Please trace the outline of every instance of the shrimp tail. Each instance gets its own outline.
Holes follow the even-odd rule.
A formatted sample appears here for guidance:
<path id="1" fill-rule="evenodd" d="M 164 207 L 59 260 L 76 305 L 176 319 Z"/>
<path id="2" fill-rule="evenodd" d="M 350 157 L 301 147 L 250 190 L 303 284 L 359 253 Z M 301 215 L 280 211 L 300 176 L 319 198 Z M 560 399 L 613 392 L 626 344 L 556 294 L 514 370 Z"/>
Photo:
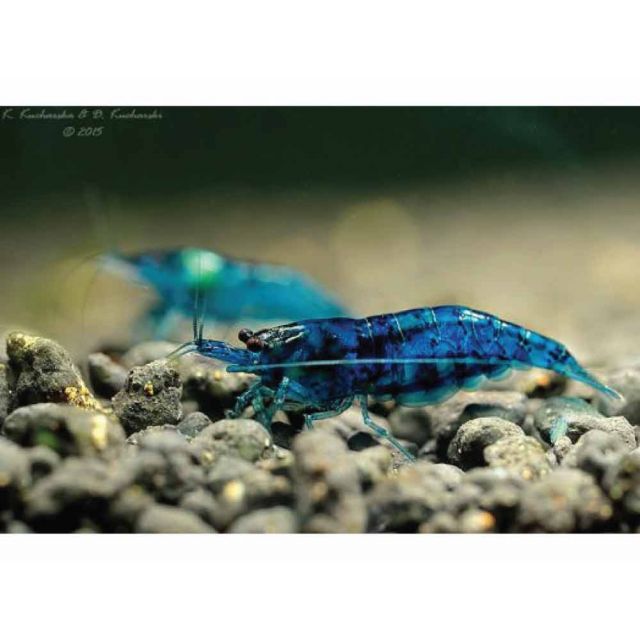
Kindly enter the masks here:
<path id="1" fill-rule="evenodd" d="M 614 400 L 624 400 L 623 396 L 612 388 L 606 385 L 582 367 L 575 361 L 557 371 L 567 377 L 587 385 L 598 391 L 604 395 Z"/>

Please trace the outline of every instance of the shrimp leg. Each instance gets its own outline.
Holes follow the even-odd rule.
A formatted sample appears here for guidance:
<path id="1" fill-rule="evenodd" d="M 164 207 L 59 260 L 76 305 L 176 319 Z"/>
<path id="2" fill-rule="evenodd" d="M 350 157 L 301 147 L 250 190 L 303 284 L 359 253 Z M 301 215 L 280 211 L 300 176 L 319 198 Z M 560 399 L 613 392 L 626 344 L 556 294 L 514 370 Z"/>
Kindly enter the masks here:
<path id="1" fill-rule="evenodd" d="M 285 402 L 287 390 L 290 383 L 289 378 L 285 376 L 280 383 L 277 390 L 273 401 L 266 416 L 267 422 L 267 427 L 269 430 L 274 417 L 278 410 L 282 408 Z"/>
<path id="2" fill-rule="evenodd" d="M 374 422 L 369 415 L 366 395 L 358 396 L 359 403 L 361 408 L 362 416 L 365 425 L 372 429 L 376 435 L 387 440 L 410 461 L 415 461 L 415 457 L 391 434 L 384 428 Z"/>
<path id="3" fill-rule="evenodd" d="M 256 416 L 263 425 L 266 430 L 270 432 L 271 423 L 276 412 L 284 406 L 288 387 L 290 382 L 288 378 L 284 377 L 277 389 L 271 406 L 267 409 L 264 404 L 263 396 L 270 396 L 273 392 L 262 385 L 260 381 L 256 382 L 238 397 L 233 410 L 227 413 L 229 418 L 238 418 L 247 406 L 252 405 Z"/>
<path id="4" fill-rule="evenodd" d="M 227 417 L 233 419 L 239 417 L 243 412 L 252 402 L 257 394 L 260 393 L 262 385 L 260 381 L 256 381 L 245 391 L 240 395 L 237 398 L 233 409 L 227 412 Z"/>
<path id="5" fill-rule="evenodd" d="M 311 414 L 304 414 L 305 427 L 309 430 L 313 428 L 313 422 L 338 416 L 350 407 L 353 401 L 353 397 L 348 397 L 338 401 L 332 406 L 328 408 L 324 411 Z"/>

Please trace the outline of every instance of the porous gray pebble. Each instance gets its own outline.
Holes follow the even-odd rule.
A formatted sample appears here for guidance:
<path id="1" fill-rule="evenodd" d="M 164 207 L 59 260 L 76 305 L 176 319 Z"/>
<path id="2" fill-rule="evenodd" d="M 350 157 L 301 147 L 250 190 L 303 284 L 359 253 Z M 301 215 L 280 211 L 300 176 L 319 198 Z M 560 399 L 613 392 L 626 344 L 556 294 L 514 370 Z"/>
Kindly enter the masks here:
<path id="1" fill-rule="evenodd" d="M 497 417 L 520 426 L 524 424 L 527 408 L 527 399 L 524 394 L 512 391 L 479 391 L 474 393 L 462 392 L 441 404 L 425 407 L 420 410 L 427 413 L 430 419 L 433 438 L 438 458 L 442 459 L 446 457 L 447 447 L 461 425 L 471 420 L 483 417 Z"/>
<path id="2" fill-rule="evenodd" d="M 428 412 L 422 408 L 400 407 L 391 413 L 389 417 L 390 432 L 398 438 L 412 442 L 421 447 L 429 440 L 434 437 L 431 418 Z"/>
<path id="3" fill-rule="evenodd" d="M 225 530 L 239 517 L 255 510 L 277 506 L 290 506 L 293 502 L 293 492 L 290 480 L 280 475 L 274 475 L 263 469 L 258 468 L 247 461 L 236 457 L 223 456 L 219 458 L 209 471 L 206 480 L 206 487 L 215 499 L 215 507 L 210 511 L 210 516 L 217 529 Z"/>
<path id="4" fill-rule="evenodd" d="M 129 373 L 124 388 L 113 397 L 113 408 L 120 421 L 129 435 L 148 426 L 167 424 L 175 424 L 182 418 L 182 408 L 181 403 L 182 387 L 180 379 L 176 370 L 168 366 L 165 361 L 155 361 L 148 364 L 133 368 Z"/>
<path id="5" fill-rule="evenodd" d="M 486 464 L 484 453 L 485 448 L 503 438 L 510 436 L 524 436 L 524 432 L 518 425 L 498 417 L 487 417 L 483 418 L 477 418 L 464 423 L 457 431 L 448 448 L 448 457 L 450 461 L 464 469 L 468 469 Z"/>
<path id="6" fill-rule="evenodd" d="M 250 376 L 243 374 L 231 374 L 226 372 L 223 366 L 191 359 L 182 359 L 176 364 L 183 382 L 183 399 L 187 402 L 193 402 L 200 412 L 204 413 L 214 420 L 219 420 L 223 418 L 228 410 L 233 409 L 238 395 L 247 389 L 251 381 Z"/>
<path id="7" fill-rule="evenodd" d="M 576 444 L 567 454 L 562 461 L 562 466 L 572 468 L 579 468 L 593 476 L 599 482 L 601 481 L 609 469 L 616 466 L 629 450 L 622 439 L 613 434 L 598 430 L 585 432 L 579 439 Z"/>
<path id="8" fill-rule="evenodd" d="M 607 416 L 624 416 L 632 425 L 640 425 L 640 366 L 635 366 L 631 367 L 627 367 L 611 372 L 606 379 L 606 383 L 616 390 L 623 396 L 623 401 L 602 396 L 598 396 L 596 401 L 598 409 Z"/>
<path id="9" fill-rule="evenodd" d="M 13 379 L 11 387 L 14 404 L 18 406 L 48 402 L 65 403 L 84 408 L 97 409 L 99 405 L 85 384 L 78 369 L 65 349 L 53 340 L 29 335 L 19 332 L 15 332 L 8 335 L 6 345 L 9 365 Z"/>
<path id="10" fill-rule="evenodd" d="M 206 462 L 224 455 L 232 455 L 253 462 L 267 455 L 272 445 L 271 437 L 267 430 L 257 421 L 246 419 L 220 420 L 205 427 L 193 440 L 193 444 L 200 450 L 201 459 Z"/>
<path id="11" fill-rule="evenodd" d="M 604 479 L 605 490 L 616 507 L 619 517 L 623 523 L 623 531 L 629 531 L 640 532 L 640 448 L 622 456 L 618 464 L 609 468 Z"/>
<path id="12" fill-rule="evenodd" d="M 9 378 L 11 374 L 9 367 L 4 363 L 0 362 L 0 428 L 1 428 L 5 418 L 11 411 L 13 403 L 12 399 L 11 384 Z"/>
<path id="13" fill-rule="evenodd" d="M 542 445 L 536 440 L 528 436 L 514 435 L 502 438 L 485 448 L 484 457 L 489 467 L 503 468 L 508 469 L 526 480 L 537 480 L 551 472 L 551 466 Z"/>
<path id="14" fill-rule="evenodd" d="M 555 398 L 545 402 L 535 415 L 535 424 L 542 437 L 548 442 L 553 443 L 559 434 L 567 436 L 574 444 L 581 435 L 591 430 L 598 430 L 613 434 L 620 438 L 630 450 L 636 447 L 635 431 L 626 418 L 620 416 L 607 418 L 586 402 L 577 398 Z"/>
<path id="15" fill-rule="evenodd" d="M 197 462 L 196 453 L 182 435 L 176 432 L 164 431 L 150 433 L 139 442 L 136 454 L 123 461 L 122 465 L 125 471 L 131 478 L 131 482 L 143 488 L 160 502 L 177 504 L 184 494 L 202 485 L 205 480 L 205 471 Z"/>
<path id="16" fill-rule="evenodd" d="M 293 473 L 297 511 L 301 517 L 303 531 L 310 532 L 358 533 L 366 530 L 366 510 L 357 467 L 344 442 L 335 434 L 318 430 L 303 432 L 295 438 L 293 445 L 295 459 Z"/>
<path id="17" fill-rule="evenodd" d="M 136 526 L 136 531 L 142 533 L 212 533 L 216 531 L 193 513 L 176 507 L 166 505 L 154 504 L 143 511 L 138 520 Z"/>
<path id="18" fill-rule="evenodd" d="M 418 530 L 419 525 L 441 511 L 446 510 L 451 490 L 451 480 L 435 465 L 426 461 L 420 461 L 414 464 L 403 466 L 396 474 L 385 478 L 374 487 L 367 497 L 367 503 L 369 514 L 369 529 L 375 531 L 413 532 Z"/>
<path id="19" fill-rule="evenodd" d="M 352 454 L 352 457 L 355 461 L 363 491 L 367 491 L 389 474 L 393 466 L 393 457 L 388 447 L 374 446 Z"/>
<path id="20" fill-rule="evenodd" d="M 29 484 L 30 480 L 30 472 L 28 456 L 25 451 L 15 444 L 9 441 L 4 438 L 0 437 L 0 513 L 10 510 L 15 509 L 20 502 L 21 496 Z"/>
<path id="21" fill-rule="evenodd" d="M 200 434 L 203 430 L 211 424 L 209 417 L 202 413 L 197 411 L 191 413 L 178 423 L 177 430 L 182 434 L 188 438 L 193 438 Z"/>
<path id="22" fill-rule="evenodd" d="M 284 507 L 276 507 L 269 509 L 260 509 L 239 518 L 236 521 L 229 529 L 229 533 L 294 533 L 298 531 L 298 521 L 295 512 L 288 508 Z"/>
<path id="23" fill-rule="evenodd" d="M 466 473 L 459 483 L 454 487 L 448 503 L 447 511 L 455 517 L 455 529 L 450 532 L 465 532 L 461 519 L 470 512 L 476 515 L 476 520 L 480 513 L 484 514 L 482 523 L 476 522 L 478 526 L 482 525 L 485 531 L 500 531 L 507 532 L 512 529 L 514 518 L 527 482 L 518 475 L 504 468 L 478 468 Z"/>
<path id="24" fill-rule="evenodd" d="M 104 413 L 61 404 L 41 403 L 18 408 L 7 417 L 2 429 L 3 435 L 24 447 L 43 445 L 48 447 L 62 456 L 76 455 L 81 456 L 96 456 L 113 459 L 119 455 L 125 441 L 124 431 L 116 419 Z"/>
<path id="25" fill-rule="evenodd" d="M 126 476 L 103 460 L 92 458 L 67 458 L 50 474 L 33 485 L 25 496 L 24 505 L 25 518 L 36 531 L 53 532 L 75 531 L 85 523 L 91 523 L 107 531 L 111 530 L 108 514 L 111 502 L 127 484 Z"/>
<path id="26" fill-rule="evenodd" d="M 54 450 L 47 446 L 37 446 L 31 448 L 25 449 L 28 459 L 31 477 L 32 481 L 36 481 L 52 473 L 58 466 L 62 459 Z"/>
<path id="27" fill-rule="evenodd" d="M 251 406 L 239 419 L 224 416 L 255 377 L 228 373 L 215 363 L 187 357 L 168 363 L 165 358 L 177 345 L 165 342 L 145 343 L 132 348 L 116 361 L 99 352 L 89 357 L 90 380 L 99 400 L 85 386 L 77 366 L 62 346 L 44 338 L 18 333 L 8 336 L 8 360 L 0 366 L 0 532 L 196 532 L 221 533 L 368 532 L 477 533 L 502 532 L 640 532 L 640 451 L 638 447 L 640 376 L 633 367 L 609 375 L 609 383 L 625 394 L 625 402 L 611 404 L 594 393 L 584 395 L 591 401 L 565 395 L 565 388 L 581 395 L 585 390 L 544 372 L 491 384 L 493 390 L 460 393 L 439 405 L 416 408 L 398 407 L 394 401 L 369 403 L 372 420 L 393 433 L 419 460 L 411 463 L 365 425 L 358 405 L 307 430 L 302 415 L 293 409 L 276 413 L 272 434 L 255 419 Z"/>
<path id="28" fill-rule="evenodd" d="M 590 475 L 578 469 L 561 469 L 528 486 L 523 492 L 517 517 L 517 526 L 519 530 L 533 532 L 568 533 L 573 531 L 594 532 L 607 530 L 613 514 L 613 505 Z"/>

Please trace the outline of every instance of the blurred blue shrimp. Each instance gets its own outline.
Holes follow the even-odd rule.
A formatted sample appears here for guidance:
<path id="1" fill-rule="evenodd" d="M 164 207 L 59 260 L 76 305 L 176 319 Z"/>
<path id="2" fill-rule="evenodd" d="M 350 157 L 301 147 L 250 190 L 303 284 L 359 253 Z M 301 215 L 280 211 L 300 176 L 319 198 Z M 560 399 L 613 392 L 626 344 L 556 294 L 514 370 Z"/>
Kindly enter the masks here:
<path id="1" fill-rule="evenodd" d="M 248 321 L 289 320 L 302 317 L 316 318 L 346 314 L 345 308 L 308 277 L 288 267 L 235 260 L 205 249 L 185 248 L 181 249 L 125 255 L 114 251 L 101 257 L 101 264 L 109 270 L 141 284 L 152 286 L 160 299 L 147 313 L 145 319 L 156 338 L 165 337 L 178 316 L 190 317 L 193 309 L 194 298 L 199 291 L 206 300 L 206 315 L 209 320 L 220 324 L 231 325 L 241 320 Z"/>
<path id="2" fill-rule="evenodd" d="M 238 415 L 250 404 L 268 429 L 277 409 L 302 409 L 307 427 L 311 427 L 314 421 L 339 415 L 358 398 L 364 423 L 380 437 L 388 440 L 410 460 L 414 457 L 389 433 L 370 418 L 366 401 L 370 395 L 380 400 L 395 399 L 400 405 L 417 406 L 441 402 L 462 389 L 476 389 L 484 378 L 498 379 L 513 369 L 539 368 L 548 369 L 586 384 L 610 397 L 619 398 L 619 394 L 599 381 L 584 369 L 561 343 L 490 314 L 460 306 L 422 308 L 358 319 L 344 317 L 305 320 L 254 332 L 248 329 L 241 330 L 238 337 L 246 348 L 238 348 L 221 341 L 203 339 L 201 324 L 194 320 L 194 339 L 175 350 L 174 358 L 192 352 L 230 364 L 228 371 L 256 374 L 258 381 L 238 398 L 233 414 Z M 267 410 L 264 398 L 273 399 Z"/>

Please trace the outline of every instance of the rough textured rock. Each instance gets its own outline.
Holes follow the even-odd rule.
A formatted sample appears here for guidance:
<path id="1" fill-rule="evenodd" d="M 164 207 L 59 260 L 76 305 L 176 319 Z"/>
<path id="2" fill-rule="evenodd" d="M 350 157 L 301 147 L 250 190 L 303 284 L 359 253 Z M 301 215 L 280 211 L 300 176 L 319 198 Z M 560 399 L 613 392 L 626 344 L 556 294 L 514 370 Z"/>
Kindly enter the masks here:
<path id="1" fill-rule="evenodd" d="M 0 436 L 0 512 L 7 510 L 18 510 L 18 504 L 22 501 L 23 494 L 31 480 L 28 456 L 20 447 Z M 3 527 L 0 523 L 0 531 Z"/>
<path id="2" fill-rule="evenodd" d="M 579 439 L 577 443 L 567 454 L 562 461 L 563 466 L 571 468 L 578 468 L 588 473 L 600 482 L 609 469 L 616 466 L 629 450 L 621 439 L 615 435 L 598 430 L 585 432 Z"/>
<path id="3" fill-rule="evenodd" d="M 15 378 L 14 385 L 15 404 L 19 406 L 45 402 L 65 403 L 82 408 L 91 409 L 99 409 L 100 405 L 89 391 L 68 353 L 57 343 L 48 339 L 32 336 L 19 332 L 13 332 L 7 338 L 7 353 L 11 369 Z"/>
<path id="4" fill-rule="evenodd" d="M 616 400 L 599 395 L 596 400 L 598 409 L 607 416 L 623 416 L 633 425 L 640 425 L 640 366 L 626 367 L 613 372 L 607 376 L 606 383 L 620 393 L 624 399 L 623 401 Z"/>
<path id="5" fill-rule="evenodd" d="M 517 526 L 521 531 L 560 533 L 565 532 L 590 532 L 607 530 L 612 525 L 613 508 L 611 503 L 598 486 L 592 477 L 580 470 L 561 469 L 528 486 L 523 493 L 517 518 Z"/>
<path id="6" fill-rule="evenodd" d="M 114 410 L 128 434 L 135 432 L 149 426 L 168 424 L 176 424 L 182 417 L 181 397 L 182 388 L 179 376 L 176 370 L 170 367 L 164 361 L 156 361 L 136 368 L 135 366 L 129 373 L 124 387 L 113 399 Z"/>
<path id="7" fill-rule="evenodd" d="M 138 445 L 149 436 L 156 433 L 171 432 L 176 433 L 182 436 L 176 425 L 158 425 L 156 426 L 151 426 L 133 433 L 127 437 L 126 442 L 133 445 Z M 185 436 L 185 441 L 187 440 Z"/>
<path id="8" fill-rule="evenodd" d="M 104 398 L 110 399 L 124 387 L 127 377 L 127 370 L 123 367 L 111 359 L 108 355 L 99 352 L 90 354 L 87 361 L 89 374 L 89 381 L 95 393 Z"/>
<path id="9" fill-rule="evenodd" d="M 521 477 L 503 468 L 479 468 L 466 473 L 454 490 L 448 502 L 448 512 L 455 516 L 455 528 L 452 532 L 463 532 L 463 526 L 459 519 L 469 512 L 476 513 L 480 511 L 491 514 L 491 525 L 487 530 L 510 531 L 526 482 Z"/>
<path id="10" fill-rule="evenodd" d="M 187 438 L 193 438 L 200 434 L 203 430 L 211 424 L 211 420 L 204 414 L 198 411 L 191 413 L 182 420 L 177 426 L 177 430 Z"/>
<path id="11" fill-rule="evenodd" d="M 367 503 L 369 514 L 369 528 L 374 531 L 381 530 L 403 532 L 417 531 L 420 524 L 428 520 L 436 513 L 446 509 L 450 493 L 450 475 L 447 470 L 444 477 L 443 470 L 426 461 L 420 461 L 414 464 L 406 465 L 399 469 L 397 475 L 388 477 L 379 482 L 367 496 Z"/>
<path id="12" fill-rule="evenodd" d="M 358 469 L 344 442 L 334 434 L 314 429 L 303 433 L 296 437 L 293 447 L 295 458 L 293 474 L 295 484 L 296 506 L 302 522 L 302 530 L 308 532 L 336 532 L 351 533 L 364 532 L 366 525 L 366 513 Z"/>
<path id="13" fill-rule="evenodd" d="M 38 446 L 24 449 L 27 455 L 30 469 L 30 474 L 33 482 L 37 481 L 53 472 L 57 468 L 61 461 L 61 457 L 57 453 L 47 446 Z"/>
<path id="14" fill-rule="evenodd" d="M 115 419 L 101 412 L 90 411 L 60 404 L 42 403 L 18 408 L 6 418 L 2 433 L 8 438 L 24 447 L 31 447 L 41 445 L 49 447 L 63 457 L 71 455 L 96 456 L 113 459 L 118 456 L 125 441 L 124 431 Z"/>
<path id="15" fill-rule="evenodd" d="M 570 452 L 573 447 L 572 441 L 566 436 L 562 436 L 555 441 L 552 451 L 555 456 L 557 463 L 562 463 L 565 458 Z"/>
<path id="16" fill-rule="evenodd" d="M 275 508 L 257 510 L 250 513 L 237 519 L 235 523 L 229 529 L 229 533 L 294 533 L 298 531 L 298 522 L 295 512 L 288 508 L 284 507 L 273 507 Z"/>
<path id="17" fill-rule="evenodd" d="M 418 447 L 422 447 L 427 441 L 434 438 L 431 418 L 428 412 L 423 408 L 398 407 L 397 409 L 391 412 L 388 418 L 391 433 L 398 438 L 415 443 Z"/>
<path id="18" fill-rule="evenodd" d="M 194 401 L 200 412 L 207 414 L 213 420 L 219 420 L 225 417 L 225 412 L 234 408 L 237 396 L 247 389 L 252 380 L 250 376 L 243 374 L 230 374 L 226 372 L 223 366 L 216 366 L 213 361 L 204 362 L 193 359 L 181 359 L 177 364 L 183 383 L 183 397 L 185 401 Z"/>
<path id="19" fill-rule="evenodd" d="M 510 436 L 525 436 L 523 431 L 518 425 L 500 418 L 488 417 L 473 419 L 463 424 L 457 431 L 448 448 L 448 456 L 450 461 L 464 469 L 485 465 L 484 449 L 502 438 Z"/>
<path id="20" fill-rule="evenodd" d="M 252 378 L 228 374 L 214 363 L 191 357 L 168 362 L 161 359 L 178 346 L 171 343 L 145 343 L 112 360 L 100 353 L 90 356 L 91 383 L 104 399 L 101 407 L 87 390 L 63 347 L 44 339 L 14 333 L 9 339 L 9 362 L 0 364 L 0 488 L 0 532 L 218 532 L 222 533 L 361 532 L 485 533 L 494 532 L 640 532 L 640 424 L 631 424 L 594 393 L 588 395 L 593 405 L 577 397 L 551 395 L 567 392 L 588 393 L 578 385 L 557 386 L 554 376 L 524 374 L 536 383 L 534 390 L 518 386 L 523 376 L 492 384 L 494 390 L 459 394 L 438 406 L 404 408 L 393 402 L 368 402 L 372 418 L 420 455 L 413 464 L 364 426 L 359 406 L 354 406 L 335 418 L 319 421 L 311 432 L 304 429 L 302 413 L 292 410 L 277 412 L 272 435 L 258 422 L 246 417 L 218 420 Z M 624 415 L 635 418 L 634 391 L 640 378 L 640 366 L 614 385 L 627 393 Z M 120 363 L 135 368 L 125 376 Z M 127 423 L 128 438 L 118 417 Z"/>
<path id="21" fill-rule="evenodd" d="M 348 438 L 347 443 L 348 448 L 353 451 L 361 451 L 369 448 L 378 446 L 379 442 L 374 437 L 371 432 L 365 431 L 357 431 Z"/>
<path id="22" fill-rule="evenodd" d="M 274 475 L 262 469 L 257 468 L 247 461 L 236 457 L 223 456 L 218 459 L 208 473 L 206 486 L 215 498 L 215 507 L 210 514 L 217 529 L 224 530 L 237 518 L 252 511 L 277 506 L 290 506 L 293 502 L 293 494 L 290 480 L 286 477 Z"/>
<path id="23" fill-rule="evenodd" d="M 25 510 L 26 522 L 37 531 L 59 532 L 74 531 L 87 522 L 105 531 L 112 531 L 108 515 L 110 504 L 117 495 L 128 483 L 128 478 L 115 467 L 104 461 L 96 458 L 67 458 L 51 474 L 33 485 L 25 498 Z"/>
<path id="24" fill-rule="evenodd" d="M 280 447 L 288 449 L 292 448 L 293 439 L 303 430 L 303 426 L 298 426 L 279 420 L 273 422 L 271 426 L 272 435 L 274 444 Z"/>
<path id="25" fill-rule="evenodd" d="M 138 451 L 123 463 L 123 467 L 132 478 L 132 482 L 143 488 L 158 501 L 176 505 L 185 494 L 205 484 L 205 473 L 198 463 L 197 454 L 182 435 L 174 431 L 150 432 L 137 444 Z"/>
<path id="26" fill-rule="evenodd" d="M 537 480 L 550 472 L 552 468 L 547 458 L 545 450 L 539 442 L 532 437 L 515 435 L 502 438 L 487 447 L 484 451 L 485 460 L 490 467 L 504 468 L 509 470 L 526 480 Z"/>
<path id="27" fill-rule="evenodd" d="M 545 402 L 535 414 L 535 424 L 542 437 L 548 442 L 553 443 L 561 436 L 565 436 L 575 443 L 581 435 L 590 430 L 598 430 L 613 434 L 620 438 L 630 450 L 636 447 L 635 431 L 626 419 L 622 417 L 605 418 L 594 408 L 583 400 L 576 398 L 554 398 Z"/>
<path id="28" fill-rule="evenodd" d="M 618 464 L 608 469 L 604 481 L 605 488 L 609 496 L 614 503 L 619 516 L 625 523 L 625 530 L 640 532 L 640 448 L 624 455 Z"/>
<path id="29" fill-rule="evenodd" d="M 193 440 L 193 445 L 199 449 L 202 462 L 210 462 L 221 456 L 235 456 L 253 462 L 267 455 L 272 446 L 271 436 L 261 424 L 253 420 L 245 419 L 229 420 L 225 419 L 213 423 L 203 429 Z"/>
<path id="30" fill-rule="evenodd" d="M 527 399 L 524 394 L 511 391 L 478 391 L 472 393 L 462 392 L 441 404 L 422 408 L 430 417 L 432 434 L 435 439 L 437 454 L 440 459 L 445 458 L 449 443 L 461 425 L 471 420 L 483 417 L 498 417 L 518 425 L 524 425 L 527 407 Z"/>
<path id="31" fill-rule="evenodd" d="M 353 453 L 352 456 L 355 461 L 363 491 L 367 491 L 387 476 L 391 470 L 393 465 L 393 457 L 388 448 L 379 446 L 365 448 L 361 451 Z"/>
<path id="32" fill-rule="evenodd" d="M 175 507 L 166 505 L 154 504 L 142 512 L 136 524 L 136 531 L 142 533 L 212 533 L 216 531 L 192 512 Z"/>
<path id="33" fill-rule="evenodd" d="M 13 407 L 13 395 L 11 389 L 11 380 L 10 382 L 11 372 L 8 366 L 4 363 L 0 362 L 0 428 L 1 428 L 5 418 L 9 414 Z"/>
<path id="34" fill-rule="evenodd" d="M 209 490 L 203 487 L 199 487 L 184 494 L 179 503 L 181 508 L 194 513 L 201 519 L 208 524 L 214 527 L 216 523 L 224 523 L 225 527 L 228 522 L 225 518 L 226 514 L 223 511 L 224 507 L 220 506 L 217 501 Z"/>

